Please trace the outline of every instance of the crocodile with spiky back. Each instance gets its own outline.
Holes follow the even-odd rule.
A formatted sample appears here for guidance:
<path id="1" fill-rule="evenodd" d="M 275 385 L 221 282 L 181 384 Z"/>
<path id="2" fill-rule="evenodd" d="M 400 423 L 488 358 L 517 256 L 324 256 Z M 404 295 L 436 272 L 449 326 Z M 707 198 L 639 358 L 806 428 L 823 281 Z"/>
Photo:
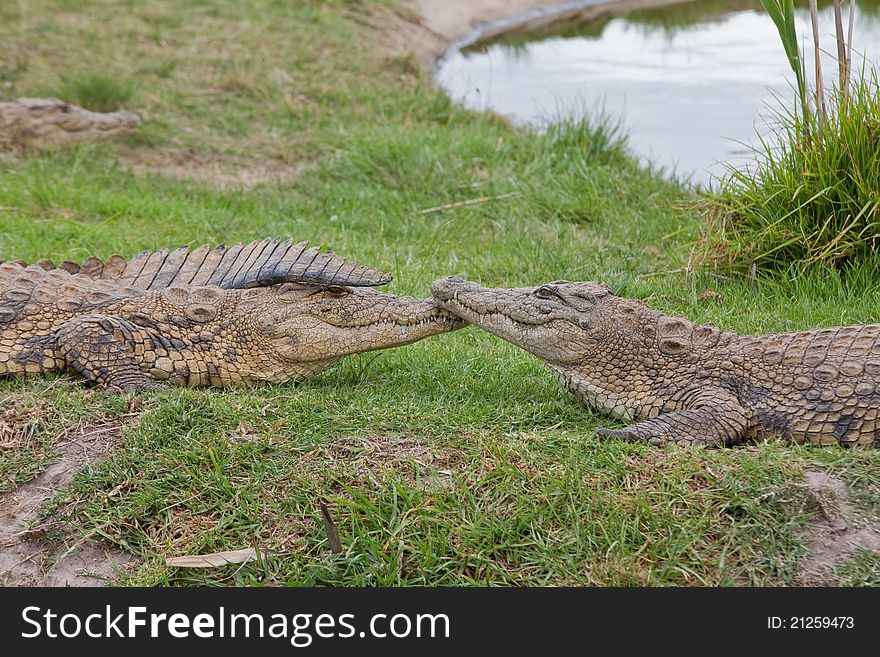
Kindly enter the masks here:
<path id="1" fill-rule="evenodd" d="M 144 252 L 129 261 L 117 255 L 104 260 L 90 258 L 80 265 L 67 261 L 57 266 L 46 260 L 30 266 L 20 261 L 0 263 L 0 377 L 72 370 L 98 384 L 122 390 L 146 390 L 163 386 L 160 382 L 192 386 L 222 386 L 243 382 L 279 382 L 305 378 L 330 367 L 345 355 L 407 344 L 457 327 L 460 323 L 430 300 L 384 294 L 371 288 L 388 283 L 391 276 L 303 243 L 268 239 L 240 245 Z"/>
<path id="2" fill-rule="evenodd" d="M 453 276 L 433 282 L 431 290 L 439 305 L 465 320 L 531 352 L 547 364 L 565 386 L 583 403 L 620 419 L 636 422 L 624 428 L 597 430 L 603 436 L 661 445 L 670 443 L 718 446 L 777 436 L 796 443 L 880 446 L 880 323 L 745 337 L 707 325 L 696 325 L 686 318 L 664 315 L 639 302 L 618 297 L 604 283 L 559 281 L 547 285 L 521 288 L 486 288 Z"/>

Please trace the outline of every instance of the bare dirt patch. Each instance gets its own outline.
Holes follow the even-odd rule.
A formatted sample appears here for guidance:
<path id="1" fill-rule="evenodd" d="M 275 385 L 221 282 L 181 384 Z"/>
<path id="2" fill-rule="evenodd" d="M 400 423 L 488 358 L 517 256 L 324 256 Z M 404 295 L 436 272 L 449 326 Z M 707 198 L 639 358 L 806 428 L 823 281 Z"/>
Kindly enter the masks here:
<path id="1" fill-rule="evenodd" d="M 114 578 L 117 569 L 130 563 L 132 557 L 94 544 L 75 544 L 50 545 L 39 538 L 39 528 L 30 528 L 44 503 L 54 496 L 57 491 L 70 483 L 74 477 L 84 466 L 105 456 L 119 443 L 120 423 L 111 422 L 97 425 L 83 426 L 69 432 L 55 446 L 61 458 L 34 479 L 0 496 L 0 586 L 101 586 Z"/>
<path id="2" fill-rule="evenodd" d="M 126 154 L 123 166 L 136 175 L 149 176 L 149 175 L 192 180 L 221 189 L 237 189 L 248 190 L 265 183 L 284 183 L 295 179 L 307 166 L 307 162 L 285 163 L 267 158 L 237 158 L 232 156 L 216 157 L 201 155 L 189 150 L 161 149 L 136 149 Z"/>
<path id="3" fill-rule="evenodd" d="M 446 38 L 429 27 L 417 8 L 405 5 L 390 7 L 383 5 L 372 5 L 366 15 L 351 15 L 352 19 L 369 27 L 375 36 L 376 42 L 389 56 L 399 58 L 414 55 L 419 66 L 426 71 L 430 71 L 450 43 Z"/>
<path id="4" fill-rule="evenodd" d="M 860 517 L 849 498 L 849 489 L 844 481 L 818 470 L 809 470 L 805 472 L 804 485 L 810 493 L 817 508 L 818 515 L 809 525 L 805 533 L 808 551 L 806 556 L 800 561 L 797 583 L 805 585 L 824 585 L 835 584 L 833 570 L 848 560 L 859 549 L 880 553 L 880 523 Z"/>

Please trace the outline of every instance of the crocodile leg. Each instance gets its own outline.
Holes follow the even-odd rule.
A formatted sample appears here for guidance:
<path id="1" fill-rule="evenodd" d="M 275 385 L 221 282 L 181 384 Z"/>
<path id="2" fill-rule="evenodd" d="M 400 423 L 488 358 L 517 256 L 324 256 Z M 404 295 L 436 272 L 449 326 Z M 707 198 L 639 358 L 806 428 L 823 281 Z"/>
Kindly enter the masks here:
<path id="1" fill-rule="evenodd" d="M 56 333 L 58 349 L 69 367 L 80 373 L 88 380 L 102 386 L 123 391 L 146 391 L 164 389 L 163 385 L 147 377 L 138 367 L 132 347 L 137 329 L 128 322 L 115 317 L 88 315 L 72 319 L 61 326 Z"/>
<path id="2" fill-rule="evenodd" d="M 743 440 L 746 436 L 749 423 L 745 411 L 733 395 L 720 391 L 710 391 L 700 395 L 699 398 L 683 409 L 661 414 L 657 416 L 620 429 L 599 429 L 595 432 L 598 436 L 633 441 L 644 440 L 655 446 L 662 446 L 668 443 L 676 443 L 680 445 L 702 445 L 712 447 L 731 445 Z"/>

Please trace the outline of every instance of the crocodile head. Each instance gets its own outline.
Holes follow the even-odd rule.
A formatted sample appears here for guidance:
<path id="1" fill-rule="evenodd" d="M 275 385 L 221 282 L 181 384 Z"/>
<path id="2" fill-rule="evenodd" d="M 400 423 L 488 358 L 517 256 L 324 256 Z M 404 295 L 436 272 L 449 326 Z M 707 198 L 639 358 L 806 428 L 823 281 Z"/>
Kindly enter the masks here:
<path id="1" fill-rule="evenodd" d="M 433 300 L 393 295 L 366 288 L 337 285 L 320 285 L 296 283 L 285 284 L 245 291 L 245 295 L 263 296 L 264 302 L 252 310 L 259 314 L 258 324 L 260 333 L 270 341 L 279 356 L 291 363 L 323 363 L 336 360 L 347 355 L 409 344 L 424 338 L 459 328 L 465 324 L 460 319 L 439 307 Z M 269 295 L 267 304 L 263 295 Z"/>
<path id="2" fill-rule="evenodd" d="M 492 333 L 528 351 L 550 364 L 563 366 L 582 362 L 608 351 L 613 342 L 609 335 L 613 330 L 610 325 L 608 307 L 624 301 L 614 296 L 606 284 L 595 282 L 574 282 L 560 281 L 536 287 L 510 288 L 487 288 L 454 276 L 435 281 L 431 286 L 431 292 L 440 307 L 483 329 Z"/>

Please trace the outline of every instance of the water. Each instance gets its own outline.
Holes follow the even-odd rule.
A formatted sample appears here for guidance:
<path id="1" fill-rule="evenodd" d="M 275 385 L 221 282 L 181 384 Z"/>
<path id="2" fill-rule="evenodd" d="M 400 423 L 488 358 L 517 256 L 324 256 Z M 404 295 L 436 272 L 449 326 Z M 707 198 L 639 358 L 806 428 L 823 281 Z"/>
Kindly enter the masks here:
<path id="1" fill-rule="evenodd" d="M 756 130 L 767 136 L 769 108 L 793 107 L 793 76 L 774 25 L 755 0 L 703 0 L 661 9 L 636 11 L 616 18 L 559 25 L 541 33 L 514 36 L 490 45 L 448 55 L 438 67 L 437 80 L 451 95 L 473 109 L 490 109 L 509 116 L 516 122 L 539 127 L 556 116 L 593 110 L 601 105 L 612 117 L 621 117 L 633 151 L 642 158 L 695 183 L 707 185 L 725 171 L 725 162 L 744 167 L 752 160 L 749 145 L 756 141 Z M 859 0 L 853 34 L 855 71 L 864 59 L 880 63 L 880 0 Z M 820 2 L 820 44 L 827 53 L 836 52 L 833 11 L 830 3 Z M 809 62 L 814 57 L 807 3 L 798 3 L 799 34 Z M 837 62 L 830 54 L 822 60 L 826 87 L 837 78 Z M 843 6 L 845 28 L 849 7 Z"/>

